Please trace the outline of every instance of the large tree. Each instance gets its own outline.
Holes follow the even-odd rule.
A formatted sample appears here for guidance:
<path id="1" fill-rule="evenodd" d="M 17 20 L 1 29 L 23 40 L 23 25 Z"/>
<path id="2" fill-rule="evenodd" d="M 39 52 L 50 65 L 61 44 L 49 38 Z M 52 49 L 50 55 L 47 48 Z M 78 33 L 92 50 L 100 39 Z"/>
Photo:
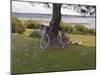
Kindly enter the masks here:
<path id="1" fill-rule="evenodd" d="M 53 45 L 54 47 L 55 43 L 57 45 L 59 43 L 57 37 L 60 25 L 61 19 L 61 4 L 55 4 L 54 2 L 53 7 L 52 18 L 50 22 L 49 27 L 48 34 L 50 38 L 50 42 L 52 46 Z"/>

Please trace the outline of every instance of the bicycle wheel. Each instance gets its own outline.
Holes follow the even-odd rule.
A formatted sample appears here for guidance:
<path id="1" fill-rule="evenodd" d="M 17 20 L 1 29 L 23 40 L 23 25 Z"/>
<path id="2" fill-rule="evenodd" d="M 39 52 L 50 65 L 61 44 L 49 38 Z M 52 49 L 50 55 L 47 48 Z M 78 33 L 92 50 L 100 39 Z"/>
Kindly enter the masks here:
<path id="1" fill-rule="evenodd" d="M 40 47 L 41 49 L 45 49 L 48 48 L 49 44 L 50 44 L 50 40 L 48 35 L 47 34 L 43 36 L 40 41 Z"/>

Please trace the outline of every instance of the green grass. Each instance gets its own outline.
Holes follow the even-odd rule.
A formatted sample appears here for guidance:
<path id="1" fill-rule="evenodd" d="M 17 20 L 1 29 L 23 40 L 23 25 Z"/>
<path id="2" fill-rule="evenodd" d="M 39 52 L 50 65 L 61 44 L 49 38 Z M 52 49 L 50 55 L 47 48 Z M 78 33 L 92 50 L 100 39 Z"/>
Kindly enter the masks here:
<path id="1" fill-rule="evenodd" d="M 95 69 L 96 65 L 95 46 L 95 38 L 94 36 L 80 35 L 74 35 L 70 34 L 68 35 L 72 38 L 70 39 L 80 39 L 82 41 L 82 45 L 71 45 L 67 46 L 63 49 L 59 49 L 59 48 L 43 50 L 39 48 L 39 39 L 37 38 L 33 38 L 27 37 L 28 33 L 30 33 L 31 32 L 27 32 L 26 31 L 24 35 L 16 34 L 17 33 L 13 34 L 12 35 L 12 65 L 11 67 L 12 73 L 22 73 L 37 72 L 58 71 L 62 71 L 67 70 L 65 71 L 71 70 L 88 69 Z"/>
<path id="2" fill-rule="evenodd" d="M 26 29 L 24 33 L 25 36 L 30 36 L 31 32 L 32 34 L 32 29 Z"/>
<path id="3" fill-rule="evenodd" d="M 77 35 L 73 34 L 68 34 L 69 37 L 70 35 L 71 40 L 75 41 L 76 40 L 81 40 L 82 44 L 82 45 L 87 46 L 95 46 L 96 43 L 94 42 L 96 41 L 95 36 L 91 35 L 83 35 L 75 34 Z"/>

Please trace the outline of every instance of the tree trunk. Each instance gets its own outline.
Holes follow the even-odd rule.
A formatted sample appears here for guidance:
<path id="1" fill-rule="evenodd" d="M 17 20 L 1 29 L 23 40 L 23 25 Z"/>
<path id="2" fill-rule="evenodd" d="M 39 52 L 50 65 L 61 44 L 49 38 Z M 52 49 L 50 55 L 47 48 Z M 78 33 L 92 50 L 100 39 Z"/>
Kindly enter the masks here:
<path id="1" fill-rule="evenodd" d="M 48 34 L 50 38 L 50 42 L 51 46 L 54 46 L 58 44 L 57 40 L 58 42 L 57 37 L 60 25 L 61 19 L 61 4 L 55 4 L 54 2 L 53 7 L 53 12 L 51 21 L 49 25 L 49 27 Z"/>

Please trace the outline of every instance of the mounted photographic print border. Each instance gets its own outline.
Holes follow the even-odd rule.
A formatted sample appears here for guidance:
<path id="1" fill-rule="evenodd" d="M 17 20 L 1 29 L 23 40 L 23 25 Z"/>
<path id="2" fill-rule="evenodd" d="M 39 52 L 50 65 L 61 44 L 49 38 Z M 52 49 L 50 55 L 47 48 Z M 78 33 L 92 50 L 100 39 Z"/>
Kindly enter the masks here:
<path id="1" fill-rule="evenodd" d="M 67 71 L 86 70 L 96 69 L 96 6 L 94 5 L 88 5 L 74 4 L 70 4 L 64 3 L 63 5 L 59 3 L 54 3 L 54 4 L 46 2 L 32 2 L 24 1 L 26 2 L 20 1 L 22 2 L 15 0 L 17 1 L 12 1 L 11 21 L 12 23 L 11 27 L 12 33 L 11 31 L 12 36 L 11 57 L 11 73 L 14 74 L 20 74 L 37 73 L 52 72 Z"/>

